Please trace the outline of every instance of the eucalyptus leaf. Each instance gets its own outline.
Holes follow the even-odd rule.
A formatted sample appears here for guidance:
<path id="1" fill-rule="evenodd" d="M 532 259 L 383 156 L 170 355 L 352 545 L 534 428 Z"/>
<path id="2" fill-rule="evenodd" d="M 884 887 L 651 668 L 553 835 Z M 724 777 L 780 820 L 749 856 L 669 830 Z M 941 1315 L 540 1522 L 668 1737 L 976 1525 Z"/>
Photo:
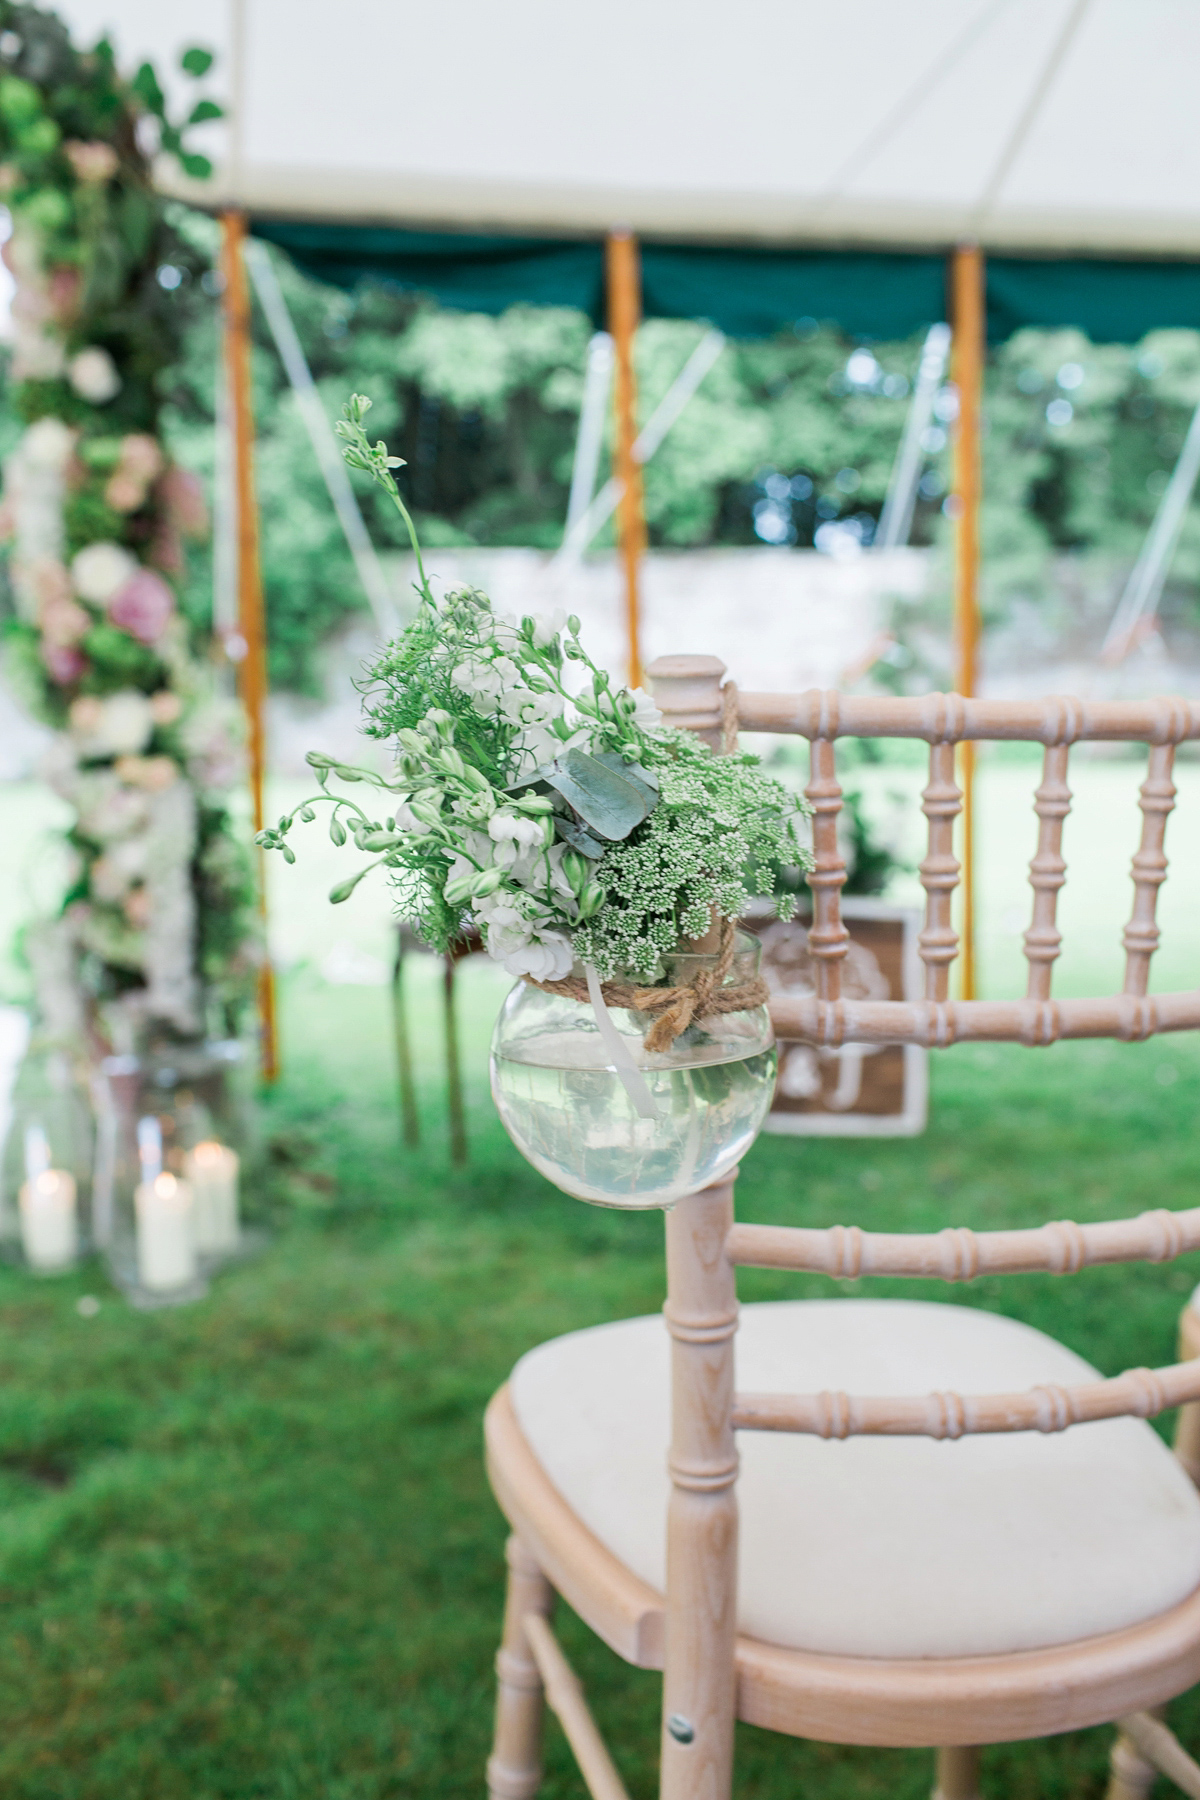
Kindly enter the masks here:
<path id="1" fill-rule="evenodd" d="M 595 759 L 618 773 L 635 780 L 657 795 L 659 788 L 659 780 L 657 775 L 637 762 L 627 762 L 616 752 L 610 751 L 592 752 Z"/>
<path id="2" fill-rule="evenodd" d="M 604 854 L 604 845 L 587 831 L 584 826 L 572 818 L 559 814 L 554 816 L 554 822 L 558 836 L 586 857 L 593 860 L 601 858 Z"/>
<path id="3" fill-rule="evenodd" d="M 648 817 L 652 802 L 647 790 L 638 782 L 611 768 L 589 753 L 573 747 L 558 761 L 553 774 L 547 776 L 550 784 L 597 835 L 611 841 L 623 840 Z"/>
<path id="4" fill-rule="evenodd" d="M 539 767 L 518 781 L 508 784 L 504 790 L 507 793 L 515 795 L 531 788 L 535 789 L 539 787 L 546 789 L 551 786 L 554 774 L 562 767 L 560 761 L 556 760 Z"/>

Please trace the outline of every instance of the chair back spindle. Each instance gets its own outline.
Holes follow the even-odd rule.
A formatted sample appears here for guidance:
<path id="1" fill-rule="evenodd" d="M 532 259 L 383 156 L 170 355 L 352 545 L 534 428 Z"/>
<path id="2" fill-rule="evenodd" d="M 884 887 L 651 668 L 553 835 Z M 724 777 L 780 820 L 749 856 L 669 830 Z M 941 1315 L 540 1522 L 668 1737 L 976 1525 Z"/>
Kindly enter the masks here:
<path id="1" fill-rule="evenodd" d="M 926 970 L 926 998 L 937 1003 L 947 1000 L 949 989 L 949 970 L 959 950 L 959 936 L 952 923 L 953 896 L 960 878 L 960 864 L 953 851 L 955 821 L 962 809 L 963 796 L 955 778 L 955 743 L 941 740 L 930 746 L 929 781 L 922 794 L 922 810 L 928 820 L 928 850 L 919 867 L 919 877 L 927 895 L 925 921 L 918 940 L 919 953 Z"/>
<path id="2" fill-rule="evenodd" d="M 1164 849 L 1166 821 L 1174 807 L 1177 791 L 1172 779 L 1175 745 L 1171 742 L 1151 746 L 1147 777 L 1140 788 L 1139 803 L 1143 816 L 1141 842 L 1132 862 L 1134 906 L 1122 939 L 1126 955 L 1124 993 L 1143 997 L 1147 993 L 1151 958 L 1158 946 L 1161 933 L 1156 921 L 1158 890 L 1167 877 L 1167 860 Z"/>
<path id="3" fill-rule="evenodd" d="M 814 866 L 807 880 L 813 896 L 813 920 L 808 933 L 808 947 L 816 972 L 818 997 L 825 1001 L 837 1001 L 841 994 L 841 966 L 849 946 L 849 933 L 840 915 L 840 894 L 848 875 L 839 840 L 838 826 L 844 795 L 836 774 L 835 742 L 832 737 L 816 736 L 811 742 L 811 778 L 804 791 L 813 808 L 812 830 Z"/>
<path id="4" fill-rule="evenodd" d="M 1042 781 L 1035 794 L 1034 806 L 1039 822 L 1037 849 L 1029 867 L 1029 879 L 1033 892 L 1032 923 L 1024 934 L 1025 955 L 1028 962 L 1027 998 L 1044 1001 L 1050 998 L 1053 966 L 1061 951 L 1061 933 L 1057 924 L 1058 894 L 1066 879 L 1066 864 L 1062 854 L 1063 825 L 1070 810 L 1072 797 L 1067 781 L 1069 744 L 1056 743 L 1045 746 Z"/>

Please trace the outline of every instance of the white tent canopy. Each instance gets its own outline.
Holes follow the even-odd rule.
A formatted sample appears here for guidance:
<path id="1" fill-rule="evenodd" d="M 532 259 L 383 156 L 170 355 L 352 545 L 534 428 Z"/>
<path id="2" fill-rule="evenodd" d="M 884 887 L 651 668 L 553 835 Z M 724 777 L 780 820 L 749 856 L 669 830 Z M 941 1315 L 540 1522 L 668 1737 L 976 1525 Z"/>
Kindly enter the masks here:
<path id="1" fill-rule="evenodd" d="M 1200 12 L 1193 0 L 858 0 L 852 8 L 810 0 L 744 0 L 735 8 L 715 1 L 613 0 L 602 11 L 557 0 L 461 0 L 451 7 L 406 0 L 120 0 L 69 0 L 60 9 L 82 43 L 108 29 L 127 67 L 149 55 L 165 78 L 187 43 L 210 46 L 220 59 L 206 87 L 233 109 L 230 127 L 206 128 L 220 169 L 203 202 L 235 201 L 260 214 L 415 226 L 594 233 L 619 223 L 651 236 L 789 244 L 941 246 L 966 238 L 1009 251 L 1165 256 L 1200 255 L 1200 135 L 1194 127 Z"/>

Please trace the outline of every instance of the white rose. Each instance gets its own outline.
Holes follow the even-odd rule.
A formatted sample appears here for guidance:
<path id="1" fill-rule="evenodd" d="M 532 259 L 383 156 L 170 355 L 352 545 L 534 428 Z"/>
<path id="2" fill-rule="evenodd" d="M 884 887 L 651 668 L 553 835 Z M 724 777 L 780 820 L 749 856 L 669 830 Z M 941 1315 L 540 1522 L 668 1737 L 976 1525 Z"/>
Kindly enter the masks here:
<path id="1" fill-rule="evenodd" d="M 153 712 L 148 696 L 132 690 L 123 690 L 99 702 L 99 713 L 93 722 L 90 717 L 84 730 L 78 733 L 80 750 L 84 755 L 105 756 L 138 755 L 146 746 L 154 730 Z"/>
<path id="2" fill-rule="evenodd" d="M 114 398 L 121 388 L 122 383 L 114 362 L 107 350 L 97 346 L 89 346 L 77 353 L 66 366 L 70 385 L 80 397 L 94 405 L 102 405 Z"/>
<path id="3" fill-rule="evenodd" d="M 128 552 L 113 542 L 100 542 L 88 546 L 77 554 L 70 565 L 76 591 L 81 597 L 97 605 L 104 605 L 137 573 L 138 563 Z"/>
<path id="4" fill-rule="evenodd" d="M 37 421 L 25 434 L 21 444 L 21 455 L 31 466 L 60 472 L 64 470 L 72 451 L 75 433 L 59 419 L 47 416 Z"/>

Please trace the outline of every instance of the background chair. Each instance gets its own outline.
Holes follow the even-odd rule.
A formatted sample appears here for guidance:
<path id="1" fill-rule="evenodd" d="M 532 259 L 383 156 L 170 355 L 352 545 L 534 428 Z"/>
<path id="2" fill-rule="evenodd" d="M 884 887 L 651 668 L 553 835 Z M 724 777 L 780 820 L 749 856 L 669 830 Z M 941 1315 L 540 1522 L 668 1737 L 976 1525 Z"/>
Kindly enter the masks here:
<path id="1" fill-rule="evenodd" d="M 543 1694 L 560 1717 L 594 1800 L 620 1800 L 624 1790 L 548 1623 L 556 1591 L 627 1661 L 663 1669 L 662 1800 L 724 1800 L 731 1790 L 734 1719 L 836 1743 L 939 1746 L 936 1793 L 946 1800 L 978 1794 L 978 1746 L 1120 1720 L 1109 1800 L 1145 1795 L 1158 1768 L 1200 1797 L 1200 1770 L 1152 1711 L 1200 1678 L 1200 1450 L 1200 1311 L 1184 1314 L 1184 1363 L 1105 1379 L 1043 1333 L 976 1309 L 896 1301 L 782 1302 L 743 1308 L 735 1389 L 736 1267 L 749 1265 L 843 1276 L 923 1276 L 955 1281 L 998 1272 L 1072 1273 L 1096 1262 L 1167 1259 L 1200 1246 L 1200 1208 L 1115 1222 L 978 1233 L 962 1227 L 924 1236 L 734 1224 L 732 1181 L 682 1200 L 668 1216 L 666 1320 L 629 1320 L 560 1338 L 529 1353 L 488 1409 L 487 1440 L 492 1487 L 514 1530 L 490 1787 L 494 1800 L 528 1800 L 537 1789 Z M 1140 1038 L 1200 1026 L 1200 992 L 1148 993 L 1176 744 L 1200 736 L 1200 710 L 1177 700 L 1112 704 L 736 694 L 716 659 L 674 657 L 649 671 L 666 719 L 730 748 L 738 726 L 809 738 L 814 831 L 812 954 L 818 959 L 818 994 L 780 999 L 771 1009 L 780 1033 L 818 1044 L 1007 1041 L 1043 1046 L 1068 1037 Z M 843 1000 L 836 741 L 841 736 L 922 738 L 929 743 L 923 1001 Z M 1025 999 L 955 1002 L 947 997 L 958 940 L 953 924 L 956 747 L 990 738 L 1043 744 Z M 1070 745 L 1091 739 L 1148 745 L 1121 994 L 1052 999 Z M 1143 1420 L 1183 1404 L 1179 1463 Z"/>

